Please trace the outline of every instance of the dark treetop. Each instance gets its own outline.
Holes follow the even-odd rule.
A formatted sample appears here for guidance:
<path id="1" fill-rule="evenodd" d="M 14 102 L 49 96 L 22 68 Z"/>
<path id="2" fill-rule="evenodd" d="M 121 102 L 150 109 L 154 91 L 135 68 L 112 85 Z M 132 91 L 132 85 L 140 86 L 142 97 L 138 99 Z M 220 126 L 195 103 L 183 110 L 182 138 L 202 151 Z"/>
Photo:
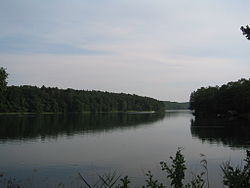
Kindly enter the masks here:
<path id="1" fill-rule="evenodd" d="M 241 79 L 235 82 L 230 82 L 221 86 L 209 87 L 206 88 L 202 87 L 191 93 L 190 100 L 190 108 L 195 111 L 195 115 L 205 114 L 224 115 L 229 114 L 227 115 L 246 114 L 250 112 L 250 79 Z"/>
<path id="2" fill-rule="evenodd" d="M 249 41 L 250 39 L 250 29 L 248 25 L 245 27 L 241 26 L 241 28 L 240 28 L 243 33 L 243 35 L 246 35 L 246 37 Z"/>
<path id="3" fill-rule="evenodd" d="M 2 92 L 6 89 L 7 83 L 7 79 L 8 75 L 6 71 L 3 67 L 0 67 L 0 92 Z"/>
<path id="4" fill-rule="evenodd" d="M 164 110 L 164 105 L 162 102 L 152 98 L 128 94 L 120 93 L 114 93 L 98 91 L 91 91 L 68 89 L 61 89 L 42 86 L 41 88 L 34 86 L 6 86 L 7 84 L 6 80 L 8 75 L 5 70 L 6 69 L 1 68 L 0 71 L 0 112 L 4 113 L 13 112 L 20 112 L 22 113 L 26 112 L 31 113 L 54 112 L 103 112 L 126 111 L 160 111 Z"/>

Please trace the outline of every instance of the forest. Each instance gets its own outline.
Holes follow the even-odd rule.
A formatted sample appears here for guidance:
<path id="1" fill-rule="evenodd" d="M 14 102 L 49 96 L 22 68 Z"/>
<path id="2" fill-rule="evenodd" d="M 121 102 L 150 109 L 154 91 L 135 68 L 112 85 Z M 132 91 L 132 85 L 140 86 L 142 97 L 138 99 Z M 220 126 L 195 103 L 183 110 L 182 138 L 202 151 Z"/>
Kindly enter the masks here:
<path id="1" fill-rule="evenodd" d="M 4 68 L 0 68 L 0 112 L 3 113 L 17 112 L 24 113 L 35 113 L 58 112 L 107 112 L 130 111 L 161 111 L 165 109 L 163 102 L 157 100 L 152 98 L 122 93 L 115 93 L 99 91 L 95 91 L 67 89 L 59 89 L 56 87 L 47 87 L 43 86 L 41 87 L 25 85 L 23 86 L 7 86 L 7 79 L 8 75 Z"/>
<path id="2" fill-rule="evenodd" d="M 213 86 L 206 87 L 202 87 L 191 93 L 190 98 L 190 109 L 194 111 L 195 116 L 209 116 L 214 115 L 218 117 L 223 116 L 236 116 L 241 115 L 241 117 L 245 117 L 250 120 L 250 79 L 243 78 L 237 81 L 229 82 L 220 86 L 211 87 Z M 250 39 L 250 28 L 247 24 L 245 27 L 241 25 L 240 29 L 249 41 Z"/>
<path id="3" fill-rule="evenodd" d="M 165 106 L 166 110 L 185 110 L 189 109 L 189 102 L 175 102 L 167 101 L 163 101 L 163 102 Z"/>
<path id="4" fill-rule="evenodd" d="M 250 79 L 243 79 L 243 78 L 239 80 L 234 82 L 229 82 L 220 86 L 210 87 L 212 86 L 206 87 L 202 87 L 191 93 L 190 100 L 190 108 L 195 111 L 195 115 L 204 115 L 206 114 L 219 116 L 220 115 L 231 115 L 248 114 L 250 111 Z"/>

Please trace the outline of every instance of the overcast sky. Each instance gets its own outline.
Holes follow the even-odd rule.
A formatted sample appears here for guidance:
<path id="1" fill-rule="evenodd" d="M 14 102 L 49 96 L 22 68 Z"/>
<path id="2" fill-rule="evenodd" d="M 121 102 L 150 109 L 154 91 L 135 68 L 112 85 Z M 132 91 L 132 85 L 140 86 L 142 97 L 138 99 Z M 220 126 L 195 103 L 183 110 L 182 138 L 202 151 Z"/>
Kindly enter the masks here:
<path id="1" fill-rule="evenodd" d="M 188 101 L 191 92 L 201 86 L 220 85 L 229 81 L 235 81 L 241 78 L 250 78 L 250 42 L 241 34 L 240 26 L 250 24 L 250 1 L 220 0 L 108 0 L 0 0 L 0 66 L 7 68 L 9 85 L 31 85 L 92 90 L 97 90 L 129 93 L 152 97 L 160 100 L 183 101 Z"/>

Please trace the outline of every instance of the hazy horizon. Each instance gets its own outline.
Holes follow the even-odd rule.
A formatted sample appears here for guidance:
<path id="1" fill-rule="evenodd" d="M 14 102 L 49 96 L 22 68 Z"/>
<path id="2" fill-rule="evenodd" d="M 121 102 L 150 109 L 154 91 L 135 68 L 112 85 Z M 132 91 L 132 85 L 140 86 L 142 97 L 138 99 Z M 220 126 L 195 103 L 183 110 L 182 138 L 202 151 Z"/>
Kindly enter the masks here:
<path id="1" fill-rule="evenodd" d="M 241 33 L 240 26 L 250 25 L 250 2 L 246 2 L 227 0 L 216 1 L 206 0 L 202 1 L 192 0 L 173 1 L 165 0 L 125 0 L 117 1 L 113 0 L 91 1 L 75 0 L 71 1 L 63 0 L 45 1 L 33 0 L 13 1 L 3 0 L 0 4 L 0 56 L 1 60 L 0 67 L 6 67 L 9 74 L 8 85 L 31 85 L 86 90 L 96 90 L 121 93 L 127 93 L 150 97 L 164 101 L 185 102 L 189 100 L 190 93 L 200 87 L 221 85 L 230 81 L 235 81 L 241 78 L 249 78 L 250 43 Z"/>

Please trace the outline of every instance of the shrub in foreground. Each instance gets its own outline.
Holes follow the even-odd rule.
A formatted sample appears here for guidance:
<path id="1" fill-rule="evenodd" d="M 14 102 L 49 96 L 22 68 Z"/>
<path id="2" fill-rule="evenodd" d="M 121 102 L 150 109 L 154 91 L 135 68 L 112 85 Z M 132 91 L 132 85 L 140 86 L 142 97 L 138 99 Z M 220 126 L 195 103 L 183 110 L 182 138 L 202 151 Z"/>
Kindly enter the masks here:
<path id="1" fill-rule="evenodd" d="M 197 175 L 193 175 L 193 178 L 188 183 L 184 183 L 185 177 L 185 172 L 187 169 L 185 162 L 185 158 L 180 149 L 178 149 L 174 157 L 170 157 L 171 162 L 169 163 L 164 161 L 160 162 L 161 170 L 166 174 L 166 178 L 170 183 L 170 187 L 161 182 L 156 178 L 155 179 L 153 175 L 150 170 L 145 174 L 146 178 L 145 183 L 141 188 L 165 188 L 169 187 L 178 188 L 201 188 L 205 187 L 209 188 L 209 178 L 208 174 L 207 161 L 204 155 L 201 155 L 202 159 L 200 163 L 202 167 L 202 172 Z M 223 184 L 230 188 L 250 188 L 250 151 L 246 151 L 246 157 L 241 165 L 235 167 L 230 164 L 230 162 L 225 162 L 220 166 L 223 174 Z M 132 187 L 130 184 L 131 182 L 128 176 L 122 177 L 115 172 L 112 173 L 109 173 L 98 176 L 98 181 L 94 185 L 90 185 L 86 179 L 79 172 L 79 176 L 82 181 L 82 185 L 79 187 L 98 188 L 127 188 Z M 0 174 L 0 187 L 7 188 L 21 188 L 22 186 L 16 183 L 15 178 L 9 178 L 7 179 L 3 177 L 3 174 Z M 61 182 L 56 188 L 62 187 L 66 187 Z"/>

